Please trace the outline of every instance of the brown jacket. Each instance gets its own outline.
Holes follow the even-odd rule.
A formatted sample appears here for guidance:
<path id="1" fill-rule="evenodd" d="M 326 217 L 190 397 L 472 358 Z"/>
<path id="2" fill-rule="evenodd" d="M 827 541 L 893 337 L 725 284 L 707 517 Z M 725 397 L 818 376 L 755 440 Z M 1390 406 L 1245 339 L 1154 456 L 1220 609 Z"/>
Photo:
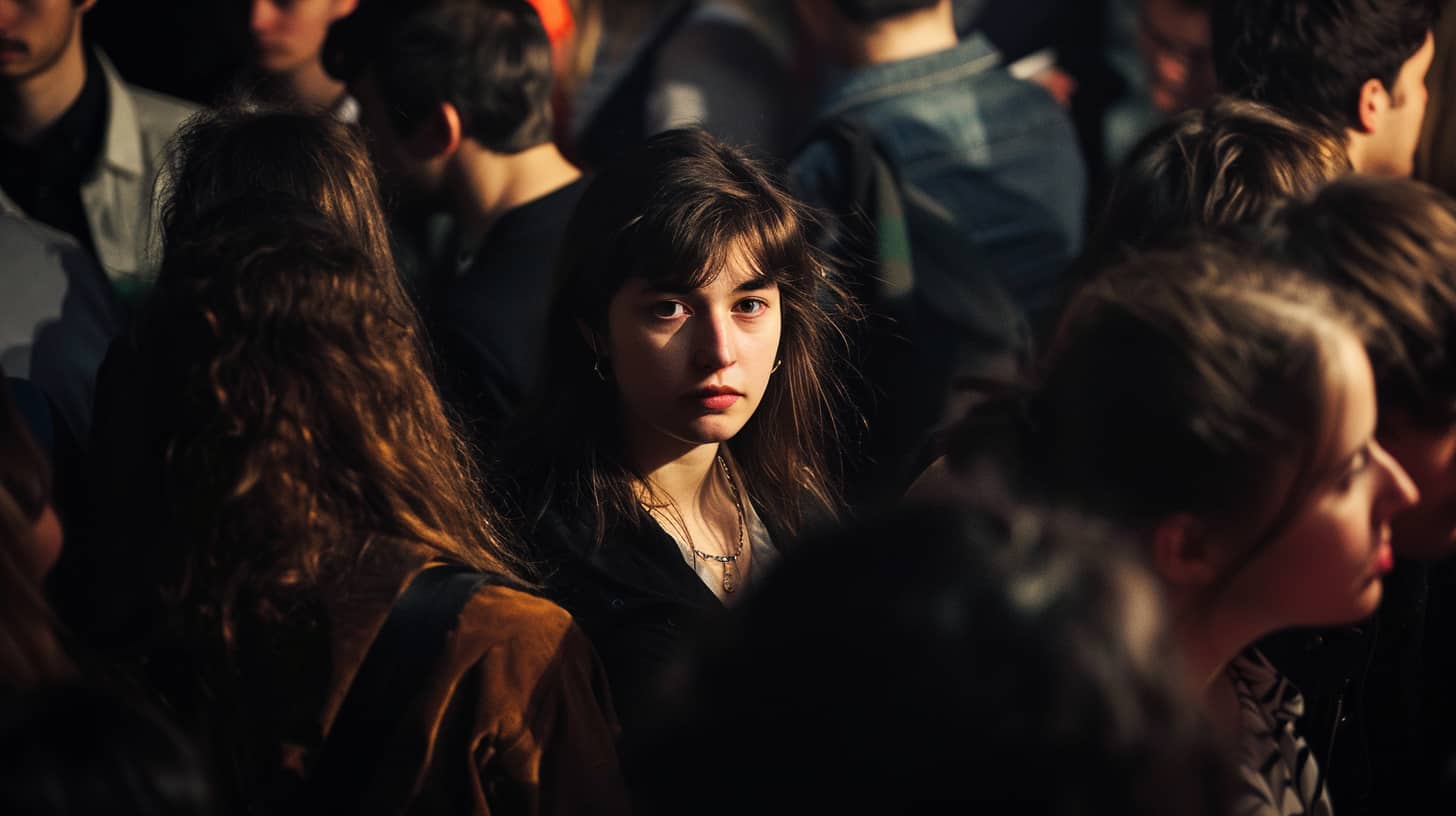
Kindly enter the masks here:
<path id="1" fill-rule="evenodd" d="M 369 813 L 534 814 L 621 814 L 629 811 L 614 744 L 618 729 L 601 666 L 586 638 L 565 611 L 549 601 L 512 589 L 488 584 L 468 601 L 438 663 L 420 668 L 427 673 L 416 698 L 398 701 L 409 710 L 394 741 L 380 748 L 382 772 L 358 781 Z M 307 774 L 400 588 L 397 571 L 394 578 L 354 584 L 347 600 L 335 603 L 320 626 L 272 625 L 246 633 L 238 653 L 238 708 L 213 731 L 216 756 L 251 811 L 282 812 Z"/>

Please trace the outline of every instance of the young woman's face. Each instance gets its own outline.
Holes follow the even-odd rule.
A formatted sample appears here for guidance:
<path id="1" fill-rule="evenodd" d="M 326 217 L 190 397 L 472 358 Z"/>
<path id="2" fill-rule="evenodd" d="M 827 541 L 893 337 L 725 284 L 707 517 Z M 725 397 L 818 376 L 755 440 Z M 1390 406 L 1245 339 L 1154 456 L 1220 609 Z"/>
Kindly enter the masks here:
<path id="1" fill-rule="evenodd" d="M 738 433 L 757 409 L 774 370 L 783 323 L 778 286 L 762 279 L 744 259 L 735 255 L 711 282 L 700 288 L 684 292 L 663 291 L 638 278 L 630 279 L 608 305 L 605 370 L 617 389 L 629 444 L 639 456 L 670 457 L 696 446 L 726 441 Z"/>
<path id="2" fill-rule="evenodd" d="M 1316 461 L 1335 461 L 1335 468 L 1313 490 L 1306 505 L 1286 530 L 1240 572 L 1229 589 L 1233 601 L 1263 614 L 1270 630 L 1292 626 L 1338 625 L 1353 622 L 1374 613 L 1381 596 L 1381 578 L 1392 566 L 1390 518 L 1413 504 L 1419 494 L 1408 475 L 1374 438 L 1377 415 L 1374 384 L 1369 361 L 1359 341 L 1347 331 L 1339 331 L 1326 342 L 1331 364 L 1326 384 L 1326 403 L 1336 414 L 1324 442 L 1332 448 L 1317 452 Z"/>

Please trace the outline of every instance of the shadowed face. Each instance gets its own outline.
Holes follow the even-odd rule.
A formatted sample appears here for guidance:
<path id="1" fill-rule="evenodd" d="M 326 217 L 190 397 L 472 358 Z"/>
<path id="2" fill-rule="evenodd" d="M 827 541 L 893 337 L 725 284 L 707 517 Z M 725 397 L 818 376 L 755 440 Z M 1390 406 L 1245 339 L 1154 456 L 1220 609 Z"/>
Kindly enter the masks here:
<path id="1" fill-rule="evenodd" d="M 757 410 L 774 369 L 782 328 L 781 304 L 777 285 L 765 280 L 737 253 L 708 284 L 690 291 L 664 291 L 639 278 L 630 279 L 613 298 L 608 309 L 607 358 L 620 400 L 626 438 L 633 450 L 666 452 L 669 457 L 697 446 L 725 441 L 737 434 Z"/>
<path id="2" fill-rule="evenodd" d="M 0 79 L 11 82 L 27 79 L 45 73 L 57 64 L 69 49 L 80 47 L 80 26 L 82 15 L 94 4 L 95 0 L 77 4 L 69 0 L 0 0 Z"/>

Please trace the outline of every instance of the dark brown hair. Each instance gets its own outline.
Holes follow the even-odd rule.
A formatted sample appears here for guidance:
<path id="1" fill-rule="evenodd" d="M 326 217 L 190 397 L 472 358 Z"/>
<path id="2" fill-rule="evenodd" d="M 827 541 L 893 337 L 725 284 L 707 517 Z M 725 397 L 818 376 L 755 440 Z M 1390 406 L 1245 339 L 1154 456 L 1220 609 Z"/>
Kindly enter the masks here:
<path id="1" fill-rule="evenodd" d="M 1087 253 L 1094 263 L 1108 263 L 1128 250 L 1145 250 L 1178 242 L 1192 234 L 1244 224 L 1260 218 L 1289 197 L 1307 197 L 1330 180 L 1352 170 L 1343 144 L 1327 134 L 1301 126 L 1265 105 L 1224 96 L 1202 109 L 1186 111 L 1154 129 L 1134 148 L 1117 175 Z"/>
<path id="2" fill-rule="evenodd" d="M 286 120 L 304 131 L 282 140 L 255 142 L 245 164 L 299 165 L 299 156 L 275 156 L 277 145 L 287 145 L 327 166 L 302 169 L 346 184 L 359 218 L 322 200 L 286 194 L 218 195 L 221 205 L 180 222 L 174 220 L 155 293 L 140 334 L 142 353 L 155 368 L 148 396 L 163 428 L 167 503 L 186 567 L 174 586 L 182 607 L 230 640 L 239 614 L 276 618 L 296 600 L 329 596 L 368 553 L 419 551 L 519 580 L 519 571 L 462 437 L 447 415 L 430 374 L 421 325 L 388 252 L 369 164 L 351 132 L 298 117 Z M 235 172 L 194 156 L 182 163 L 195 175 Z M 181 177 L 176 190 L 218 186 L 206 178 Z M 244 132 L 272 113 L 234 114 Z M 208 131 L 245 154 L 248 148 L 224 128 Z M 382 231 L 361 237 L 358 229 L 376 226 Z"/>
<path id="3" fill-rule="evenodd" d="M 408 137 L 441 102 L 453 105 L 460 115 L 463 135 L 498 153 L 516 153 L 552 140 L 552 95 L 553 77 L 551 44 L 536 9 L 525 0 L 395 0 L 362 4 L 358 12 L 334 25 L 324 48 L 325 65 L 331 74 L 348 82 L 368 73 L 390 110 L 395 131 Z"/>
<path id="4" fill-rule="evenodd" d="M 1365 314 L 1345 310 L 1325 289 L 1276 264 L 1248 259 L 1209 245 L 1176 252 L 1152 253 L 1132 259 L 1085 286 L 1073 299 L 1025 396 L 988 403 L 965 420 L 951 442 L 951 463 L 963 473 L 984 456 L 1003 466 L 1022 494 L 1089 512 L 1141 533 L 1177 514 L 1188 514 L 1249 546 L 1224 577 L 1226 581 L 1292 521 L 1335 463 L 1325 451 L 1339 407 L 1327 404 L 1329 338 L 1343 327 L 1363 341 L 1369 328 Z"/>
<path id="5" fill-rule="evenodd" d="M 1374 307 L 1391 331 L 1375 334 L 1367 345 L 1373 365 L 1382 409 L 1397 408 L 1410 418 L 1437 427 L 1456 421 L 1456 200 L 1423 183 L 1405 179 L 1352 176 L 1328 186 L 1308 203 L 1293 204 L 1273 218 L 1274 240 L 1289 261 Z"/>
<path id="6" fill-rule="evenodd" d="M 372 260 L 387 264 L 392 257 L 376 181 L 366 149 L 350 127 L 329 116 L 252 104 L 240 104 L 197 113 L 183 124 L 170 143 L 162 201 L 162 246 L 189 239 L 199 233 L 195 222 L 227 202 L 243 196 L 274 195 L 309 204 L 351 238 Z"/>
<path id="7" fill-rule="evenodd" d="M 523 472 L 544 467 L 539 494 L 525 509 L 541 512 L 551 500 L 584 505 L 596 517 L 599 539 L 608 518 L 640 523 L 647 518 L 636 495 L 642 479 L 624 458 L 616 387 L 595 375 L 595 354 L 582 335 L 582 326 L 605 336 L 608 304 L 629 278 L 642 278 L 663 289 L 691 290 L 712 281 L 734 253 L 742 252 L 762 276 L 778 285 L 783 315 L 780 370 L 772 377 L 756 413 L 727 447 L 743 472 L 746 491 L 769 522 L 792 534 L 812 515 L 836 515 L 841 502 L 835 483 L 839 411 L 844 397 L 837 376 L 844 339 L 835 322 L 854 315 L 848 296 L 805 236 L 803 208 L 746 155 L 699 130 L 673 130 L 655 136 L 633 154 L 599 174 L 584 193 L 567 229 L 557 291 L 549 318 L 545 376 L 521 456 Z"/>
<path id="8" fill-rule="evenodd" d="M 1267 103 L 1295 119 L 1343 138 L 1345 129 L 1360 128 L 1359 103 L 1361 88 L 1371 78 L 1392 89 L 1402 66 L 1422 47 L 1434 21 L 1433 0 L 1227 0 L 1211 5 L 1212 34 L 1218 83 L 1225 92 Z"/>

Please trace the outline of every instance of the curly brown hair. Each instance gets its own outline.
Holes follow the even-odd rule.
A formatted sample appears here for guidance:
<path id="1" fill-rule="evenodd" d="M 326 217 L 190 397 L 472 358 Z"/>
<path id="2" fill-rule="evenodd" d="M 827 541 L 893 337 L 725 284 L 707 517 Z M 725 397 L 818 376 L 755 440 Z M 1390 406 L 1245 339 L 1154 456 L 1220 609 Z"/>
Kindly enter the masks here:
<path id="1" fill-rule="evenodd" d="M 436 391 L 420 321 L 380 235 L 360 241 L 358 224 L 382 224 L 366 157 L 352 134 L 340 128 L 313 129 L 313 138 L 287 141 L 341 178 L 353 178 L 363 219 L 342 219 L 317 203 L 283 192 L 241 196 L 173 223 L 157 286 L 139 335 L 141 351 L 152 367 L 148 393 L 165 455 L 164 495 L 181 571 L 167 582 L 180 608 L 206 626 L 220 626 L 224 645 L 235 646 L 236 625 L 244 614 L 276 622 L 323 598 L 338 598 L 359 568 L 391 570 L 410 554 L 455 561 L 524 585 L 524 565 L 511 551 L 467 445 Z M 191 172 L 211 172 L 209 162 L 193 162 Z M 197 180 L 183 178 L 179 190 L 197 186 Z"/>

